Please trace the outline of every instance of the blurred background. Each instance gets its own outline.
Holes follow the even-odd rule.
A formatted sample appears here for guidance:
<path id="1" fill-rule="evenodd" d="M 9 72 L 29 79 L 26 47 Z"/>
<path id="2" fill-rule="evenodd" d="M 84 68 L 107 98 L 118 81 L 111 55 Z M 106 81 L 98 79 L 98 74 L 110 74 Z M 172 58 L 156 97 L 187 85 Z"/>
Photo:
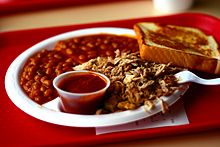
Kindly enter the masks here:
<path id="1" fill-rule="evenodd" d="M 184 12 L 200 12 L 208 14 L 215 16 L 220 17 L 220 10 L 219 8 L 220 4 L 220 0 L 0 0 L 0 31 L 9 31 L 21 29 L 27 29 L 43 27 L 47 27 L 78 24 L 84 23 L 106 21 L 144 17 L 164 15 L 177 13 Z"/>

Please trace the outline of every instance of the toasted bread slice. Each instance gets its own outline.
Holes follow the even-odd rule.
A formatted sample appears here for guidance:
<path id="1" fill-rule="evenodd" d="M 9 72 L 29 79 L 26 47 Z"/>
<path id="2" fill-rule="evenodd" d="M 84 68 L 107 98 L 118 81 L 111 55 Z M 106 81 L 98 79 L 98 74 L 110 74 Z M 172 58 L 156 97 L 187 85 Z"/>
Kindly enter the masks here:
<path id="1" fill-rule="evenodd" d="M 138 41 L 140 49 L 141 58 L 151 61 L 159 63 L 170 63 L 173 65 L 188 68 L 190 69 L 203 71 L 211 73 L 220 74 L 220 54 L 218 49 L 218 45 L 214 38 L 205 34 L 200 30 L 195 28 L 170 25 L 164 25 L 156 23 L 148 22 L 141 22 L 134 25 L 134 29 L 137 36 Z"/>

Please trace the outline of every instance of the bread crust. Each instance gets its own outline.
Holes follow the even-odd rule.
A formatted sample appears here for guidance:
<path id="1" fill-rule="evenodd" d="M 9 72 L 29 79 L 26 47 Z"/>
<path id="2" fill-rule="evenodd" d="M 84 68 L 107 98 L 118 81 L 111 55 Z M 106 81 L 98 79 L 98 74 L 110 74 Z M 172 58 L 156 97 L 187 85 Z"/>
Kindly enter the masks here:
<path id="1" fill-rule="evenodd" d="M 187 68 L 189 69 L 201 71 L 211 73 L 220 74 L 220 61 L 216 58 L 209 57 L 186 52 L 182 50 L 178 50 L 154 46 L 148 45 L 144 42 L 144 33 L 138 25 L 139 24 L 134 24 L 134 28 L 137 38 L 140 50 L 140 54 L 141 58 L 150 61 L 158 63 L 171 63 L 171 65 Z"/>

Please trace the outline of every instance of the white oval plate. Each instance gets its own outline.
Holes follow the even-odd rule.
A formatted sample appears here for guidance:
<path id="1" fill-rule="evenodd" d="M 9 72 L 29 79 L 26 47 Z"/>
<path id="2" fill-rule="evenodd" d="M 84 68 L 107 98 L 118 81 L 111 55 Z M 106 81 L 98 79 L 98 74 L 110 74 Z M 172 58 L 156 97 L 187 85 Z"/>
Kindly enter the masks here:
<path id="1" fill-rule="evenodd" d="M 148 117 L 161 111 L 161 107 L 159 103 L 157 103 L 155 108 L 150 111 L 146 111 L 143 106 L 135 110 L 131 110 L 127 111 L 101 115 L 84 115 L 72 114 L 56 111 L 56 106 L 57 101 L 55 99 L 55 102 L 50 104 L 40 105 L 30 99 L 23 91 L 20 86 L 19 81 L 19 76 L 20 72 L 28 58 L 35 53 L 45 48 L 49 50 L 53 49 L 56 42 L 60 40 L 64 40 L 69 38 L 76 37 L 93 34 L 108 33 L 113 34 L 124 35 L 128 35 L 135 36 L 134 30 L 123 28 L 102 27 L 100 28 L 91 28 L 78 30 L 65 33 L 52 37 L 41 42 L 33 46 L 25 51 L 16 58 L 9 67 L 6 74 L 5 79 L 5 86 L 7 94 L 14 104 L 26 113 L 36 118 L 50 123 L 67 126 L 82 127 L 99 127 L 110 126 L 127 123 Z M 179 90 L 176 90 L 171 96 L 167 97 L 161 97 L 169 106 L 173 104 L 188 90 L 188 84 L 183 84 L 185 85 L 180 85 Z"/>

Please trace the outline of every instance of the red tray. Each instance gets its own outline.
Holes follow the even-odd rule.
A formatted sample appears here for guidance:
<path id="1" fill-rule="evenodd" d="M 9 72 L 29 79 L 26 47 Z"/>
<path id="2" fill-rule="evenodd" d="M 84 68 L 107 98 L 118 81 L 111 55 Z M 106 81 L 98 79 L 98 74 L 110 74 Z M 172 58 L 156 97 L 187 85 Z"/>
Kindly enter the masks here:
<path id="1" fill-rule="evenodd" d="M 30 146 L 35 145 L 53 145 L 57 144 L 76 145 L 88 145 L 101 144 L 111 142 L 125 141 L 162 136 L 194 132 L 220 128 L 220 111 L 216 111 L 219 106 L 220 100 L 219 90 L 220 86 L 204 86 L 193 84 L 184 96 L 183 98 L 186 110 L 190 123 L 187 125 L 167 127 L 156 128 L 131 131 L 105 134 L 103 135 L 95 135 L 95 128 L 81 128 L 60 126 L 44 122 L 34 118 L 24 113 L 12 103 L 6 93 L 4 86 L 4 77 L 7 69 L 12 61 L 21 53 L 32 45 L 49 37 L 68 31 L 85 28 L 94 27 L 117 27 L 132 28 L 134 23 L 144 21 L 151 21 L 171 24 L 197 27 L 209 34 L 212 34 L 219 43 L 220 41 L 220 32 L 219 28 L 220 24 L 220 20 L 217 18 L 203 14 L 191 13 L 184 13 L 186 14 L 181 14 L 159 17 L 143 18 L 115 21 L 68 26 L 27 30 L 25 30 L 10 32 L 0 33 L 0 57 L 1 61 L 0 74 L 0 88 L 1 92 L 0 105 L 0 123 L 1 121 L 0 130 L 1 130 L 0 137 L 0 145 L 26 145 Z"/>
<path id="2" fill-rule="evenodd" d="M 119 1 L 117 0 L 79 0 L 41 0 L 0 0 L 0 15 L 3 14 L 9 14 L 17 12 L 31 11 L 36 10 L 48 9 L 62 7 L 66 7 L 80 5 L 94 4 L 99 3 L 103 3 L 115 1 Z"/>

